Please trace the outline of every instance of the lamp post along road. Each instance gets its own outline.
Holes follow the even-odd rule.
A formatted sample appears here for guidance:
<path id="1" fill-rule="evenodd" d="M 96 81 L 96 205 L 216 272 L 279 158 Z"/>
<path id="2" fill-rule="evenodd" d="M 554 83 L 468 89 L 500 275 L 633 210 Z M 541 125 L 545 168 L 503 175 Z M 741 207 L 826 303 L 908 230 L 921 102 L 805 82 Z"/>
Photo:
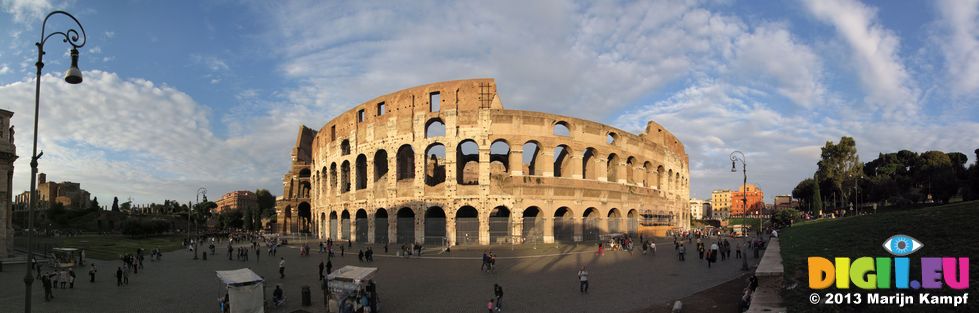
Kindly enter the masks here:
<path id="1" fill-rule="evenodd" d="M 747 238 L 745 231 L 745 224 L 747 220 L 747 205 L 746 192 L 747 194 L 746 185 L 747 179 L 745 157 L 743 153 L 739 151 L 735 151 L 730 154 L 730 159 L 732 163 L 731 171 L 736 173 L 736 162 L 740 161 L 742 165 L 743 175 L 743 184 L 742 189 L 743 200 L 742 221 L 741 225 L 742 231 L 742 235 Z M 743 261 L 741 270 L 746 271 L 749 269 L 746 261 L 747 257 L 747 252 L 743 256 L 742 261 Z"/>
<path id="2" fill-rule="evenodd" d="M 71 45 L 71 65 L 65 76 L 65 81 L 71 84 L 78 84 L 82 82 L 82 74 L 77 65 L 79 54 L 77 49 L 85 45 L 87 38 L 83 27 L 75 17 L 65 11 L 53 11 L 46 16 L 42 24 L 42 30 L 39 42 L 35 43 L 38 53 L 38 59 L 36 64 L 36 79 L 33 145 L 31 163 L 30 200 L 28 206 L 28 248 L 26 272 L 24 277 L 25 289 L 25 312 L 31 312 L 31 287 L 34 279 L 31 273 L 32 269 L 30 265 L 33 258 L 34 210 L 37 201 L 36 190 L 36 181 L 38 160 L 44 153 L 37 153 L 39 105 L 41 78 L 43 65 L 44 46 L 48 39 L 56 37 Z M 79 31 L 73 28 L 48 34 L 46 32 L 46 23 L 53 15 L 63 15 L 69 17 L 78 27 L 81 32 L 79 37 Z"/>
<path id="3" fill-rule="evenodd" d="M 205 202 L 207 201 L 206 194 L 207 189 L 204 187 L 202 187 L 197 190 L 196 198 L 197 204 L 199 207 L 201 202 L 200 202 L 202 194 Z M 198 250 L 200 238 L 198 237 L 196 241 L 194 243 L 194 260 L 198 260 Z M 194 229 L 197 230 L 199 233 L 199 229 Z M 204 245 L 200 245 L 201 248 Z M 196 226 L 196 222 L 195 220 L 195 224 Z"/>

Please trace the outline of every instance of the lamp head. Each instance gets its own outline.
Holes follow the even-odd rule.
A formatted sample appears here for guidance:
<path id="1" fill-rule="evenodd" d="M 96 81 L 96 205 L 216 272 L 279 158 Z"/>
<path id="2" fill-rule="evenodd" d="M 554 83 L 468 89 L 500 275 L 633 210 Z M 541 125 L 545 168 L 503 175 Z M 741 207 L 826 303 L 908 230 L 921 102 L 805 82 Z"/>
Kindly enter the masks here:
<path id="1" fill-rule="evenodd" d="M 71 50 L 71 66 L 66 73 L 65 77 L 65 81 L 71 84 L 80 84 L 83 80 L 82 73 L 78 67 L 78 61 L 79 53 L 76 47 Z"/>
<path id="2" fill-rule="evenodd" d="M 734 160 L 732 160 L 732 165 L 731 172 L 736 172 L 736 164 Z"/>

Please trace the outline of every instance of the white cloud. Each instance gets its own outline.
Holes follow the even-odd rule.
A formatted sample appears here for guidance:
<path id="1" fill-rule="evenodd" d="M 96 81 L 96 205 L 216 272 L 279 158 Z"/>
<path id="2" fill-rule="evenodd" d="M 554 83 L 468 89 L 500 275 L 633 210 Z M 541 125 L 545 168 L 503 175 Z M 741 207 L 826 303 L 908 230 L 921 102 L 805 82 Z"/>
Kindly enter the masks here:
<path id="1" fill-rule="evenodd" d="M 25 22 L 30 19 L 38 19 L 42 18 L 54 7 L 51 1 L 47 0 L 3 0 L 0 3 L 3 7 L 4 11 L 14 16 L 14 20 L 17 22 Z"/>
<path id="2" fill-rule="evenodd" d="M 104 35 L 107 39 L 111 39 L 114 38 L 115 34 L 115 32 L 113 31 L 106 31 L 105 30 Z"/>
<path id="3" fill-rule="evenodd" d="M 40 163 L 40 170 L 53 179 L 75 181 L 98 196 L 131 196 L 146 201 L 159 201 L 164 198 L 184 199 L 202 184 L 219 193 L 241 188 L 254 188 L 274 185 L 286 164 L 287 153 L 263 153 L 259 151 L 288 151 L 291 142 L 282 139 L 293 137 L 298 124 L 295 116 L 274 111 L 260 117 L 261 123 L 253 123 L 251 118 L 243 118 L 233 122 L 248 124 L 229 137 L 221 138 L 214 134 L 208 118 L 209 112 L 187 94 L 166 85 L 158 85 L 146 80 L 120 78 L 116 74 L 98 71 L 86 71 L 84 84 L 66 85 L 59 77 L 45 75 L 42 82 L 39 150 L 46 152 Z M 28 80 L 0 86 L 0 96 L 15 114 L 13 122 L 17 129 L 16 142 L 20 157 L 15 166 L 14 189 L 19 192 L 28 188 L 32 116 L 33 110 L 34 84 Z"/>
<path id="4" fill-rule="evenodd" d="M 898 53 L 900 41 L 897 34 L 885 28 L 877 19 L 875 9 L 853 0 L 805 0 L 805 4 L 810 13 L 818 19 L 833 26 L 852 51 L 852 64 L 856 69 L 866 95 L 865 101 L 880 110 L 886 118 L 909 119 L 916 115 L 919 109 L 917 101 L 918 93 L 915 83 L 902 62 Z"/>
<path id="5" fill-rule="evenodd" d="M 3 63 L 5 64 L 0 64 L 0 75 L 2 75 L 10 72 L 11 70 L 9 66 L 7 66 L 7 64 Z"/>
<path id="6" fill-rule="evenodd" d="M 731 72 L 746 80 L 755 81 L 766 78 L 774 85 L 774 89 L 781 95 L 789 99 L 794 103 L 803 107 L 810 108 L 817 104 L 821 103 L 825 88 L 821 82 L 822 78 L 821 60 L 809 47 L 795 40 L 790 32 L 782 25 L 765 25 L 755 28 L 753 32 L 743 34 L 735 39 L 735 54 L 731 61 Z"/>
<path id="7" fill-rule="evenodd" d="M 941 17 L 940 23 L 947 28 L 948 34 L 937 39 L 944 54 L 948 76 L 948 83 L 954 93 L 962 95 L 973 95 L 979 92 L 979 32 L 979 0 L 958 0 L 954 1 L 945 0 L 937 2 L 937 7 Z"/>

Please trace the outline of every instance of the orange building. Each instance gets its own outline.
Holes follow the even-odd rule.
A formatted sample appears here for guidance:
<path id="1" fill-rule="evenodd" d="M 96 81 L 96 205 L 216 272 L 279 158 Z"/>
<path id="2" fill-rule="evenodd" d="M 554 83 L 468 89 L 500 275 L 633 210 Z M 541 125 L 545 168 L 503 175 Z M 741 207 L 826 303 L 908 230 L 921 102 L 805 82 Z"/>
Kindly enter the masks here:
<path id="1" fill-rule="evenodd" d="M 746 194 L 748 213 L 751 214 L 756 214 L 762 211 L 765 206 L 763 201 L 764 197 L 763 191 L 753 184 L 742 185 L 738 190 L 731 192 L 731 208 L 730 213 L 732 217 L 744 214 L 745 208 L 745 204 L 744 199 Z"/>
<path id="2" fill-rule="evenodd" d="M 254 192 L 248 191 L 234 191 L 226 194 L 220 199 L 215 202 L 218 207 L 214 209 L 214 213 L 220 213 L 227 210 L 238 210 L 246 208 L 258 208 L 257 200 L 257 196 Z"/>

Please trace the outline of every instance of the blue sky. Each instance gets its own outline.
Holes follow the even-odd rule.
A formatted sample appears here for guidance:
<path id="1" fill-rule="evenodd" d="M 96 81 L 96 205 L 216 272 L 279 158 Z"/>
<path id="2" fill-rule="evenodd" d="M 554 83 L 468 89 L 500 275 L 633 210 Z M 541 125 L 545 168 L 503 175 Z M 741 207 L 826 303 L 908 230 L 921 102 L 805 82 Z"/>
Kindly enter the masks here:
<path id="1" fill-rule="evenodd" d="M 433 2 L 219 1 L 88 1 L 0 0 L 0 108 L 13 110 L 19 156 L 14 177 L 15 194 L 28 188 L 35 50 L 43 15 L 58 8 L 72 12 L 83 24 L 89 38 L 80 59 L 86 82 L 71 86 L 59 81 L 68 63 L 66 43 L 48 42 L 42 89 L 40 148 L 46 151 L 40 167 L 50 179 L 75 181 L 102 199 L 131 197 L 137 202 L 192 199 L 198 186 L 207 186 L 212 197 L 237 189 L 267 188 L 278 194 L 298 125 L 318 128 L 334 115 L 377 95 L 429 82 L 478 77 L 496 77 L 503 104 L 508 108 L 542 111 L 587 118 L 635 132 L 642 130 L 647 120 L 656 120 L 684 141 L 690 157 L 692 197 L 707 198 L 711 189 L 736 187 L 741 178 L 729 171 L 728 153 L 739 149 L 747 154 L 750 180 L 772 195 L 789 193 L 798 181 L 814 172 L 820 145 L 844 135 L 855 136 L 862 161 L 898 149 L 961 151 L 973 161 L 979 144 L 979 28 L 979 1 L 904 1 L 806 0 L 771 2 L 723 0 L 707 1 L 624 1 L 580 2 L 558 1 Z M 69 21 L 59 17 L 49 21 L 49 29 L 64 30 Z"/>

